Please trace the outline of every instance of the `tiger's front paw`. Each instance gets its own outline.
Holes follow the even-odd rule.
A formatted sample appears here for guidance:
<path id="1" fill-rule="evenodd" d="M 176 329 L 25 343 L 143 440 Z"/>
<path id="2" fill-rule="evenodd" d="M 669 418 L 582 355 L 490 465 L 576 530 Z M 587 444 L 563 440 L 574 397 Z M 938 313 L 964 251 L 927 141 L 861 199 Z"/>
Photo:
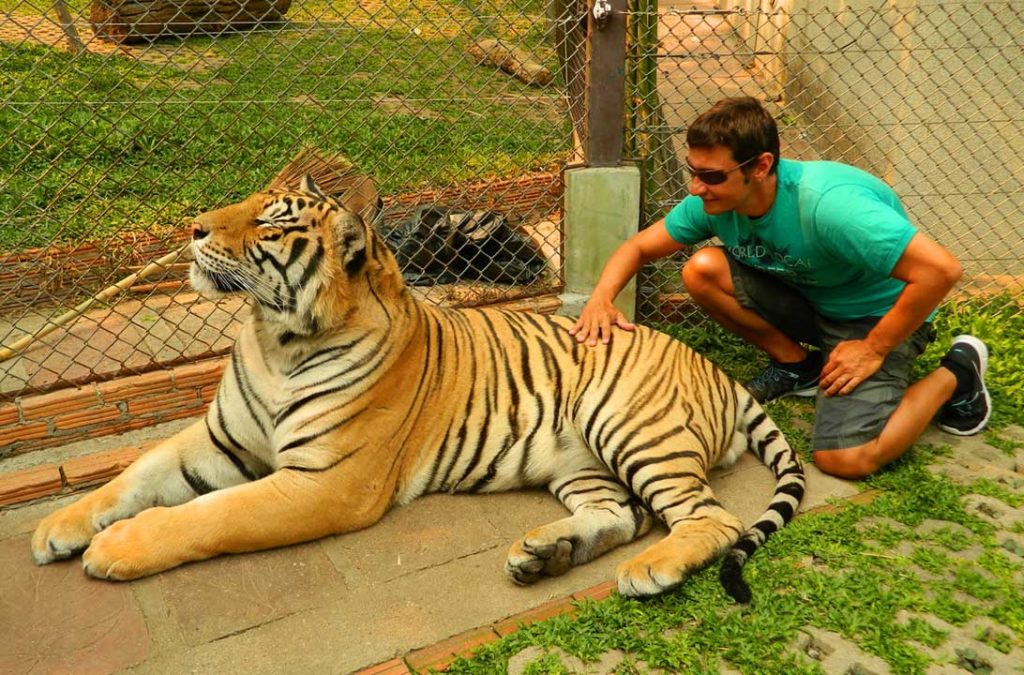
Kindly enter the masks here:
<path id="1" fill-rule="evenodd" d="M 117 522 L 95 536 L 83 555 L 83 569 L 90 576 L 101 579 L 116 580 L 132 580 L 153 574 L 179 565 L 183 560 L 174 554 L 174 540 L 159 535 L 159 525 L 164 513 L 170 510 L 164 507 L 154 507 L 142 512 L 133 518 Z"/>
<path id="2" fill-rule="evenodd" d="M 543 576 L 555 576 L 563 574 L 572 567 L 572 543 L 567 539 L 557 539 L 553 541 L 532 538 L 528 536 L 512 545 L 505 566 L 505 571 L 516 583 L 524 585 L 533 583 Z"/>
<path id="3" fill-rule="evenodd" d="M 82 513 L 74 504 L 49 515 L 40 522 L 33 535 L 31 545 L 32 553 L 36 564 L 43 565 L 75 555 L 86 549 L 99 528 L 93 522 L 87 513 Z"/>

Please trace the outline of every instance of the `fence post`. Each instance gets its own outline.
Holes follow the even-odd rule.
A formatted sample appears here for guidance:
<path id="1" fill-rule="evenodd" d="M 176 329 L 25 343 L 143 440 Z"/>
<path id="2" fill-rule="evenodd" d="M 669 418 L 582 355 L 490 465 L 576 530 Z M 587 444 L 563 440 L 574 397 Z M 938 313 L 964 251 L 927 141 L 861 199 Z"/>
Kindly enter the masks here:
<path id="1" fill-rule="evenodd" d="M 636 166 L 622 166 L 625 120 L 625 98 L 626 0 L 593 0 L 588 18 L 587 67 L 586 74 L 586 136 L 583 143 L 587 167 L 567 170 L 565 176 L 564 218 L 565 288 L 559 313 L 575 316 L 579 313 L 597 282 L 604 265 L 618 246 L 638 230 L 640 215 L 640 171 Z M 632 279 L 616 298 L 616 305 L 631 321 L 635 314 L 636 282 Z"/>
<path id="2" fill-rule="evenodd" d="M 587 165 L 593 167 L 617 166 L 621 163 L 624 137 L 625 103 L 625 56 L 626 48 L 627 0 L 594 0 L 588 17 L 587 66 L 586 76 L 587 98 L 587 136 L 585 147 Z"/>

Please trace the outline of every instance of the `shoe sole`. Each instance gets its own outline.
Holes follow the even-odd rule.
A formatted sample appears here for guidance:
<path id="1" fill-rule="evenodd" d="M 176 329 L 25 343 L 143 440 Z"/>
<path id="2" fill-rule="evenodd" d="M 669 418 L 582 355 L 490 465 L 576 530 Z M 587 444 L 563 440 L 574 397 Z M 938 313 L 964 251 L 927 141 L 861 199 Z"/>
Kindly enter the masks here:
<path id="1" fill-rule="evenodd" d="M 797 389 L 790 392 L 786 395 L 798 397 L 802 398 L 806 398 L 815 397 L 819 388 L 817 384 L 807 388 L 801 389 Z"/>
<path id="2" fill-rule="evenodd" d="M 816 397 L 819 388 L 817 384 L 807 388 L 793 390 L 763 402 L 758 402 L 762 405 L 785 398 L 790 396 L 802 398 L 809 398 Z"/>
<path id="3" fill-rule="evenodd" d="M 980 339 L 970 335 L 961 335 L 954 338 L 951 344 L 965 343 L 973 347 L 979 355 L 979 372 L 982 384 L 982 392 L 986 407 L 986 414 L 980 423 L 968 430 L 961 430 L 941 424 L 937 425 L 941 430 L 954 435 L 965 436 L 973 435 L 984 429 L 991 415 L 991 398 L 985 382 L 985 375 L 987 370 L 988 348 Z"/>

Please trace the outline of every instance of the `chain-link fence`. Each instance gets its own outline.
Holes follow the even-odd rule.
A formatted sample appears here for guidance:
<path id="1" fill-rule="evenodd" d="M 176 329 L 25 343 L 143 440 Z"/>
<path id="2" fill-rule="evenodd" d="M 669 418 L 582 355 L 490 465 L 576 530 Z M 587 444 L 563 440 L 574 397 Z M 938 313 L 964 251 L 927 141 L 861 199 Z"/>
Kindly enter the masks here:
<path id="1" fill-rule="evenodd" d="M 588 0 L 56 0 L 0 0 L 0 344 L 7 348 L 70 315 L 77 318 L 0 362 L 0 397 L 8 398 L 226 352 L 245 309 L 241 300 L 205 302 L 184 285 L 187 261 L 174 259 L 154 269 L 147 264 L 182 246 L 189 217 L 257 191 L 305 146 L 343 153 L 374 177 L 387 206 L 383 227 L 416 291 L 429 302 L 466 305 L 550 294 L 561 288 L 561 171 L 588 145 L 585 71 Z M 643 162 L 646 190 L 644 222 L 654 222 L 687 193 L 680 168 L 686 124 L 724 95 L 750 94 L 766 102 L 780 123 L 786 157 L 847 161 L 873 172 L 896 187 L 917 225 L 956 253 L 968 271 L 968 285 L 987 293 L 1017 283 L 1023 273 L 1021 227 L 1024 138 L 1024 8 L 1012 0 L 985 2 L 790 0 L 629 0 L 626 69 L 625 159 Z M 678 277 L 679 260 L 669 260 L 642 273 L 639 318 L 651 322 L 703 320 L 687 301 Z"/>
<path id="2" fill-rule="evenodd" d="M 187 260 L 174 258 L 148 265 L 182 246 L 191 216 L 239 199 L 264 186 L 305 146 L 345 155 L 374 178 L 386 208 L 382 227 L 415 290 L 427 302 L 466 305 L 539 297 L 561 287 L 560 237 L 561 171 L 575 149 L 565 93 L 583 73 L 559 63 L 581 63 L 582 42 L 538 0 L 461 0 L 454 2 L 402 0 L 45 0 L 0 0 L 0 345 L 19 348 L 0 364 L 0 396 L 8 398 L 226 352 L 246 311 L 242 300 L 204 301 L 187 288 Z M 39 331 L 72 315 L 73 321 L 22 348 Z"/>
<path id="3" fill-rule="evenodd" d="M 988 2 L 789 0 L 752 0 L 712 2 L 633 0 L 629 67 L 632 96 L 627 137 L 628 152 L 643 159 L 648 180 L 645 220 L 649 223 L 661 217 L 687 193 L 686 177 L 680 170 L 687 124 L 722 96 L 751 95 L 765 102 L 779 123 L 783 157 L 845 161 L 878 175 L 896 189 L 916 226 L 957 255 L 966 272 L 962 290 L 990 297 L 1006 289 L 1024 297 L 1024 187 L 1024 4 L 1012 0 Z M 643 275 L 638 306 L 642 320 L 656 323 L 703 320 L 693 305 L 688 304 L 678 276 L 682 257 L 649 267 Z"/>

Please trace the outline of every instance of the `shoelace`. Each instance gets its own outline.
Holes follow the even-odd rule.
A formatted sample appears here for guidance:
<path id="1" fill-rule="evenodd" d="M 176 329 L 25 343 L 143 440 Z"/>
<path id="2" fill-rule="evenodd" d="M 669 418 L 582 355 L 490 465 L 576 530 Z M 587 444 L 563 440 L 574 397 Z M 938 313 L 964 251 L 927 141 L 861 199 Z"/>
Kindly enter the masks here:
<path id="1" fill-rule="evenodd" d="M 975 407 L 975 403 L 980 399 L 980 392 L 972 392 L 969 397 L 965 397 L 957 401 L 950 402 L 950 410 L 962 416 L 964 416 L 976 413 Z"/>
<path id="2" fill-rule="evenodd" d="M 774 366 L 771 366 L 766 369 L 753 380 L 751 384 L 755 385 L 772 383 L 777 382 L 785 382 L 788 380 L 796 379 L 795 375 Z"/>

